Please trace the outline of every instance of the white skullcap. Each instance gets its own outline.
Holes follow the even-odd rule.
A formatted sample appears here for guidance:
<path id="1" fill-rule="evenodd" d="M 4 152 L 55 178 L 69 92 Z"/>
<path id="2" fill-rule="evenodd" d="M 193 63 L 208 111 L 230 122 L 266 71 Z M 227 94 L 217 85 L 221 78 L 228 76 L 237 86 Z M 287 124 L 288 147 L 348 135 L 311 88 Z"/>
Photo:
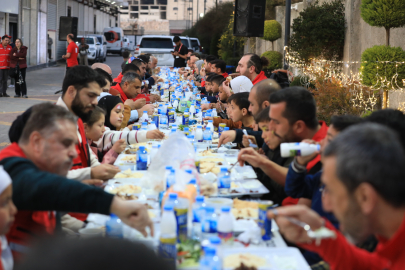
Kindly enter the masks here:
<path id="1" fill-rule="evenodd" d="M 230 82 L 232 90 L 235 93 L 246 92 L 250 92 L 250 91 L 253 86 L 253 85 L 250 79 L 245 76 L 242 75 L 235 78 Z"/>
<path id="2" fill-rule="evenodd" d="M 0 165 L 0 194 L 4 192 L 4 191 L 12 182 L 12 181 L 9 175 L 3 168 L 4 167 Z"/>

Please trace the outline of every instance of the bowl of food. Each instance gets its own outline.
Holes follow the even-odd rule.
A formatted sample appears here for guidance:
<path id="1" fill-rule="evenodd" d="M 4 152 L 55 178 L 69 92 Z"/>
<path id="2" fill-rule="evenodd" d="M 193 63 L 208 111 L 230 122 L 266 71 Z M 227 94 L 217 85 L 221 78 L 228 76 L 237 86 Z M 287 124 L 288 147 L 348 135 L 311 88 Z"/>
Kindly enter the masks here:
<path id="1" fill-rule="evenodd" d="M 227 206 L 232 208 L 233 204 L 233 200 L 232 199 L 224 198 L 208 198 L 206 201 L 206 205 L 212 207 L 214 207 L 216 210 L 216 212 L 220 212 L 222 207 Z"/>

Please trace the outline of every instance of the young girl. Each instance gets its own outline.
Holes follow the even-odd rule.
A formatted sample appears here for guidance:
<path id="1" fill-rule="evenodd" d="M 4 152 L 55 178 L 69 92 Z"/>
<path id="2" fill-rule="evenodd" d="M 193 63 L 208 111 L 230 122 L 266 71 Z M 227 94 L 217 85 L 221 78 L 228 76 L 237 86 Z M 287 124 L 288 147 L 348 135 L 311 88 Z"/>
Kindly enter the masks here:
<path id="1" fill-rule="evenodd" d="M 133 144 L 143 142 L 145 142 L 149 139 L 163 139 L 165 135 L 157 129 L 149 131 L 136 130 L 132 131 L 128 126 L 120 131 L 117 131 L 120 127 L 123 121 L 124 104 L 119 97 L 115 96 L 105 96 L 98 101 L 98 106 L 99 106 L 106 111 L 105 122 L 105 131 L 102 138 L 97 141 L 97 146 L 99 150 L 106 151 L 110 150 L 116 142 L 122 139 L 128 144 Z"/>
<path id="2" fill-rule="evenodd" d="M 10 249 L 5 235 L 11 227 L 14 221 L 14 217 L 18 211 L 12 201 L 12 184 L 11 179 L 7 172 L 4 171 L 3 166 L 0 166 L 0 230 L 1 252 L 1 262 L 0 269 L 7 270 L 12 270 L 14 265 L 13 258 L 12 254 Z"/>
<path id="3" fill-rule="evenodd" d="M 105 111 L 101 108 L 97 106 L 93 111 L 89 120 L 84 123 L 84 127 L 88 143 L 91 149 L 97 156 L 100 162 L 104 164 L 113 164 L 120 153 L 125 150 L 126 145 L 125 140 L 121 139 L 114 143 L 114 144 L 110 150 L 104 154 L 100 151 L 98 151 L 97 146 L 94 142 L 98 141 L 102 138 L 105 131 L 105 125 L 104 127 L 105 117 Z"/>

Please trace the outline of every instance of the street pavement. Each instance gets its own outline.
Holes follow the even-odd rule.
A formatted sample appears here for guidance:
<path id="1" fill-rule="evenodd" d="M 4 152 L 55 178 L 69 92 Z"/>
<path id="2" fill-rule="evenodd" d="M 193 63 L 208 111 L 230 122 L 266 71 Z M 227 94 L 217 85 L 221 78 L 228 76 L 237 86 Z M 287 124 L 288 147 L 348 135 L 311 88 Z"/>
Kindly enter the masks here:
<path id="1" fill-rule="evenodd" d="M 0 150 L 7 146 L 10 143 L 8 135 L 9 128 L 18 115 L 22 114 L 25 110 L 34 105 L 44 102 L 56 102 L 60 95 L 61 94 L 55 95 L 54 93 L 61 89 L 66 67 L 60 64 L 58 66 L 50 67 L 32 71 L 28 71 L 26 75 L 27 91 L 28 99 L 22 98 L 12 98 L 15 94 L 15 88 L 8 88 L 7 93 L 12 97 L 8 98 L 0 97 Z M 111 67 L 114 79 L 118 75 L 121 70 L 121 65 L 123 61 L 123 57 L 116 55 L 108 55 L 105 63 Z"/>

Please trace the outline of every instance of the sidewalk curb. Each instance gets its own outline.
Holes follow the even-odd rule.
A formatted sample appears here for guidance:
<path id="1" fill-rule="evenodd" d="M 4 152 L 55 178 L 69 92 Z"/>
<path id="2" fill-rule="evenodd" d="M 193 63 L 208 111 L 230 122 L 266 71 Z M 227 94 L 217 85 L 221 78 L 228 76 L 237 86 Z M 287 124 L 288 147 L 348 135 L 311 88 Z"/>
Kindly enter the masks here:
<path id="1" fill-rule="evenodd" d="M 50 61 L 50 62 L 37 65 L 33 66 L 31 66 L 27 67 L 27 72 L 33 71 L 49 67 L 58 65 L 56 61 Z"/>

